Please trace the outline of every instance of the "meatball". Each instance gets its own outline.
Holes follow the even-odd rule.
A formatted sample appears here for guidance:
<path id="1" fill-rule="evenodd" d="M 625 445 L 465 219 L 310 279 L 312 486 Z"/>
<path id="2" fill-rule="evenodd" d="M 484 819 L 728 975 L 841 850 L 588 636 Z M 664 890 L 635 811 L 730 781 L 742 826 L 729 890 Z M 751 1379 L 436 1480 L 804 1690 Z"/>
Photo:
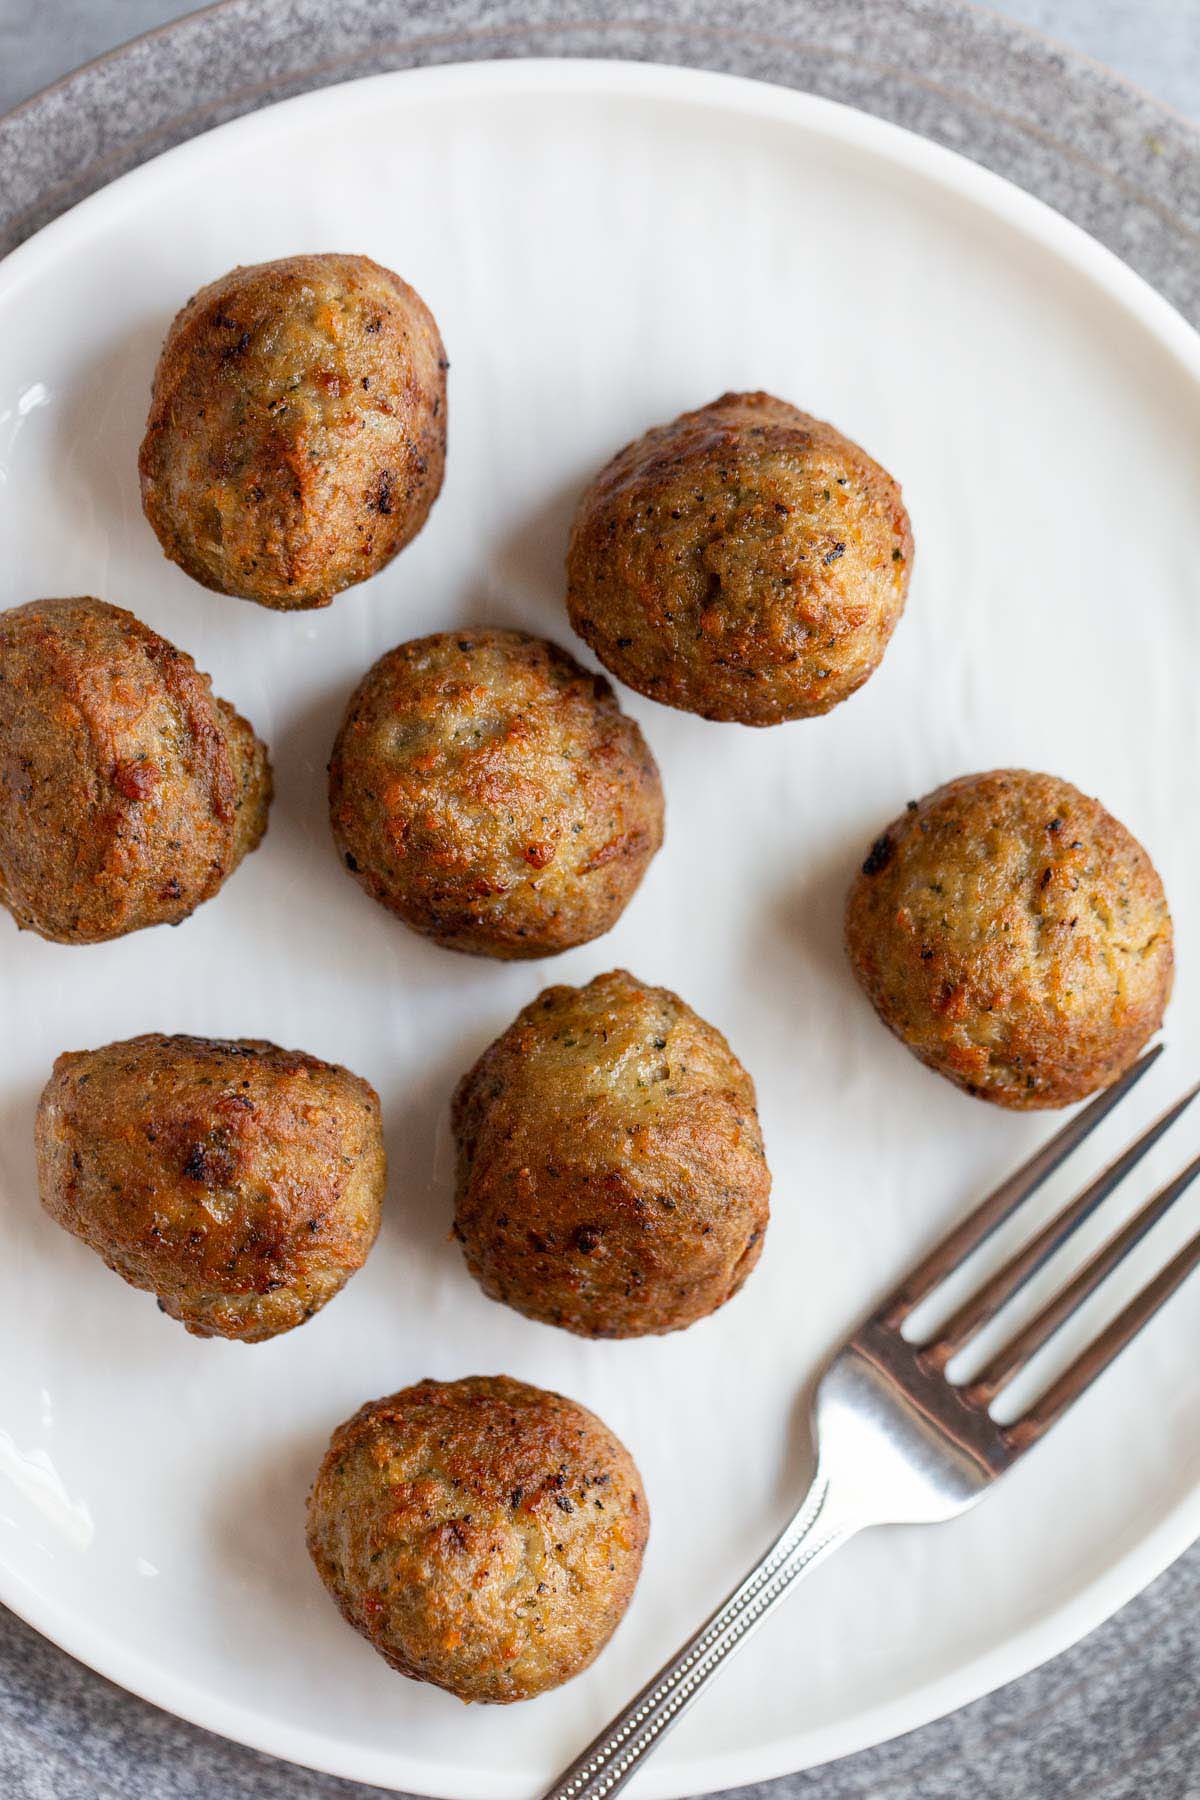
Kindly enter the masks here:
<path id="1" fill-rule="evenodd" d="M 378 572 L 419 533 L 442 485 L 446 437 L 446 359 L 436 323 L 420 297 L 400 277 L 360 255 L 307 255 L 236 269 L 197 293 L 174 320 L 161 352 L 139 464 L 144 511 L 166 554 L 203 586 L 284 610 L 325 606 L 340 591 Z"/>
<path id="2" fill-rule="evenodd" d="M 657 767 L 637 725 L 623 715 L 606 680 L 587 672 L 555 645 L 516 631 L 466 630 L 403 643 L 373 665 L 351 700 L 329 764 L 331 817 L 336 846 L 363 889 L 413 929 L 454 950 L 508 959 L 548 956 L 595 938 L 616 923 L 663 839 L 663 799 Z"/>
<path id="3" fill-rule="evenodd" d="M 1172 926 L 1160 878 L 1144 848 L 1101 805 L 1062 780 L 1017 769 L 958 778 L 914 803 L 876 839 L 849 894 L 845 938 L 853 970 L 882 1019 L 921 1060 L 972 1094 L 1012 1109 L 1065 1106 L 1110 1083 L 1128 1067 L 1160 1024 L 1174 975 Z"/>
<path id="4" fill-rule="evenodd" d="M 861 449 L 829 425 L 766 393 L 731 394 L 653 430 L 624 448 L 597 477 L 579 503 L 569 545 L 567 602 L 572 625 L 609 669 L 628 685 L 658 701 L 711 719 L 764 726 L 827 712 L 859 688 L 877 667 L 905 603 L 913 552 L 910 524 L 896 482 Z"/>
<path id="5" fill-rule="evenodd" d="M 123 609 L 85 597 L 38 601 L 0 614 L 0 896 L 18 924 L 58 943 L 93 943 L 162 923 L 178 924 L 217 891 L 266 830 L 272 778 L 266 748 L 187 656 Z"/>
<path id="6" fill-rule="evenodd" d="M 447 1689 L 467 1701 L 505 1703 L 526 1699 L 568 1680 L 590 1664 L 610 1638 L 632 1598 L 650 1524 L 641 1479 L 628 1451 L 597 1417 L 569 1399 L 506 1377 L 471 1377 L 447 1383 L 429 1380 L 364 1406 L 336 1430 L 308 1500 L 308 1546 L 319 1573 L 346 1620 L 400 1673 Z"/>
<path id="7" fill-rule="evenodd" d="M 739 1290 L 759 1258 L 768 1218 L 770 1188 L 752 1082 L 720 1033 L 668 990 L 645 986 L 625 971 L 613 971 L 578 989 L 562 985 L 545 990 L 485 1052 L 460 1083 L 452 1105 L 458 1156 L 455 1228 L 471 1272 L 487 1294 L 529 1316 L 589 1337 L 626 1337 L 677 1330 L 716 1310 Z"/>
<path id="8" fill-rule="evenodd" d="M 259 1342 L 304 1322 L 332 1298 L 365 1260 L 379 1229 L 385 1170 L 378 1097 L 367 1082 L 338 1066 L 258 1040 L 230 1041 L 151 1034 L 95 1050 L 61 1054 L 40 1100 L 35 1131 L 41 1204 L 58 1223 L 89 1245 L 129 1284 L 156 1293 L 159 1307 L 196 1335 Z"/>

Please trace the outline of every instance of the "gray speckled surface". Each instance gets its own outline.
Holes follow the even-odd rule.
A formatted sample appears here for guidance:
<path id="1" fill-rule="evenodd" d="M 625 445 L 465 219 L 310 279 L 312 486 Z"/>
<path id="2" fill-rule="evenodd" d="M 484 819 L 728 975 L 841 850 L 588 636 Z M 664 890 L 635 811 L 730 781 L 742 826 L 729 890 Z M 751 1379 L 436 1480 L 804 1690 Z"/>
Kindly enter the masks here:
<path id="1" fill-rule="evenodd" d="M 1193 128 L 1110 77 L 985 12 L 940 0 L 711 0 L 412 0 L 401 10 L 391 0 L 229 0 L 138 43 L 0 121 L 0 249 L 14 242 L 77 198 L 173 141 L 275 98 L 375 69 L 485 57 L 561 54 L 621 56 L 715 67 L 802 87 L 881 113 L 986 163 L 1057 204 L 1133 264 L 1194 318 L 1200 310 L 1200 193 Z"/>
<path id="2" fill-rule="evenodd" d="M 0 252 L 83 195 L 172 142 L 273 99 L 381 68 L 520 55 L 599 55 L 714 67 L 812 90 L 883 115 L 979 160 L 1048 199 L 1120 254 L 1193 318 L 1200 317 L 1200 184 L 1194 127 L 1122 84 L 1117 78 L 982 10 L 945 0 L 568 0 L 358 0 L 226 0 L 142 40 L 0 120 Z"/>
<path id="3" fill-rule="evenodd" d="M 0 248 L 8 247 L 77 198 L 172 142 L 274 98 L 383 67 L 526 54 L 601 54 L 722 68 L 820 92 L 897 120 L 1008 175 L 1098 235 L 1200 323 L 1200 140 L 1193 127 L 1098 68 L 991 15 L 944 0 L 545 0 L 229 0 L 90 69 L 0 121 Z M 854 1759 L 740 1793 L 753 1800 L 1200 1800 L 1200 1706 L 1193 1677 L 1200 1651 L 1200 1546 L 1103 1628 L 1056 1662 L 946 1720 Z M 0 1797 L 16 1800 L 345 1800 L 375 1792 L 275 1763 L 164 1716 L 80 1667 L 10 1615 L 0 1612 Z M 1200 115 L 1200 0 L 1013 0 L 1013 10 L 1099 54 L 1121 55 L 1130 73 Z M 0 0 L 0 104 L 8 104 L 71 61 L 186 10 L 173 0 Z"/>

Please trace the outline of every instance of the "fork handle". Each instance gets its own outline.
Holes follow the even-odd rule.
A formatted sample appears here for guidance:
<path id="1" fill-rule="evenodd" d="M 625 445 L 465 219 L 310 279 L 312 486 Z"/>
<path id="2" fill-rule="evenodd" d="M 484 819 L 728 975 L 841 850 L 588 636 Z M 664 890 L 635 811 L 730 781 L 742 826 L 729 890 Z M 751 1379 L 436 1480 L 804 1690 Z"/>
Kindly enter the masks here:
<path id="1" fill-rule="evenodd" d="M 858 1529 L 858 1523 L 837 1517 L 831 1504 L 829 1479 L 819 1470 L 800 1509 L 776 1541 L 727 1599 L 548 1789 L 542 1800 L 606 1800 L 620 1791 L 704 1687 L 757 1626 L 803 1576 Z"/>

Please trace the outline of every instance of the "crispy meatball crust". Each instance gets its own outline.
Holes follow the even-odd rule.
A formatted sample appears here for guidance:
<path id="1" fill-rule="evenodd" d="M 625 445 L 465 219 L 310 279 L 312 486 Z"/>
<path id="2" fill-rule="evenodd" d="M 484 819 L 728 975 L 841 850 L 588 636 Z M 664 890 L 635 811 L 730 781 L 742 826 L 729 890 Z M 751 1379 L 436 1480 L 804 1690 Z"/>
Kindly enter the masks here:
<path id="1" fill-rule="evenodd" d="M 616 923 L 663 839 L 663 798 L 657 766 L 636 724 L 622 713 L 608 683 L 549 642 L 515 631 L 463 629 L 402 644 L 375 663 L 352 698 L 332 753 L 329 787 L 332 829 L 341 858 L 366 892 L 417 931 L 454 950 L 506 959 L 549 956 L 597 937 Z"/>
<path id="2" fill-rule="evenodd" d="M 825 713 L 860 687 L 877 667 L 905 603 L 913 554 L 912 533 L 897 483 L 838 430 L 765 393 L 731 394 L 652 430 L 623 449 L 594 480 L 577 509 L 568 551 L 568 610 L 574 628 L 615 676 L 651 698 L 710 719 L 762 726 Z"/>
<path id="3" fill-rule="evenodd" d="M 506 1377 L 471 1377 L 447 1383 L 429 1380 L 364 1406 L 336 1430 L 308 1500 L 308 1545 L 317 1570 L 345 1618 L 400 1673 L 447 1689 L 467 1701 L 505 1703 L 526 1699 L 567 1681 L 590 1664 L 610 1638 L 633 1595 L 648 1534 L 649 1516 L 640 1476 L 627 1450 L 597 1417 L 569 1399 Z"/>
<path id="4" fill-rule="evenodd" d="M 272 784 L 266 747 L 186 655 L 121 608 L 86 597 L 38 601 L 0 614 L 0 899 L 20 926 L 59 943 L 94 943 L 160 923 L 178 924 L 218 889 L 265 832 Z"/>
<path id="5" fill-rule="evenodd" d="M 419 295 L 398 276 L 363 256 L 304 255 L 234 270 L 195 295 L 174 320 L 161 352 L 139 464 L 144 511 L 166 554 L 203 586 L 283 610 L 325 606 L 336 593 L 378 572 L 418 534 L 442 485 L 446 442 L 446 358 L 436 323 Z"/>
<path id="6" fill-rule="evenodd" d="M 35 1127 L 41 1204 L 59 1224 L 89 1245 L 129 1284 L 156 1293 L 159 1306 L 195 1335 L 258 1342 L 303 1323 L 332 1298 L 365 1260 L 379 1228 L 386 1169 L 378 1097 L 369 1084 L 344 1068 L 258 1040 L 225 1041 L 151 1034 L 95 1050 L 60 1055 L 41 1098 Z"/>
<path id="7" fill-rule="evenodd" d="M 716 1310 L 738 1291 L 759 1258 L 769 1213 L 769 1181 L 752 1082 L 721 1034 L 668 990 L 645 986 L 625 971 L 613 971 L 580 988 L 558 986 L 545 990 L 485 1052 L 459 1084 L 452 1106 L 458 1157 L 455 1228 L 471 1272 L 487 1294 L 527 1315 L 589 1337 L 625 1337 L 677 1330 Z"/>
<path id="8" fill-rule="evenodd" d="M 849 893 L 845 938 L 853 970 L 882 1019 L 921 1060 L 972 1094 L 1009 1108 L 1062 1107 L 1108 1085 L 1126 1069 L 1161 1023 L 1173 978 L 1173 930 L 1161 881 L 1145 849 L 1102 806 L 1063 780 L 1017 769 L 958 778 L 908 808 L 874 843 Z"/>

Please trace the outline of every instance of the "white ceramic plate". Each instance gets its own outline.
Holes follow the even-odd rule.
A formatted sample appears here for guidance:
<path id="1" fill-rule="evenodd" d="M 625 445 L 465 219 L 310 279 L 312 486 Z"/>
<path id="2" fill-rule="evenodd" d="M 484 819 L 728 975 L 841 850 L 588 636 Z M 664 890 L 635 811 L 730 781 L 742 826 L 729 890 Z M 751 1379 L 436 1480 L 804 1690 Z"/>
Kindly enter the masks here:
<path id="1" fill-rule="evenodd" d="M 1015 762 L 1064 774 L 1102 797 L 1153 849 L 1174 904 L 1181 960 L 1167 1057 L 1082 1162 L 1090 1166 L 1197 1071 L 1200 562 L 1198 339 L 1147 287 L 1066 222 L 987 173 L 893 127 L 809 97 L 720 76 L 614 64 L 507 63 L 386 76 L 308 96 L 226 126 L 131 174 L 44 231 L 0 269 L 0 603 L 88 591 L 125 605 L 191 652 L 272 744 L 279 790 L 265 847 L 186 925 L 80 950 L 0 930 L 0 1597 L 80 1658 L 165 1707 L 259 1748 L 361 1780 L 462 1800 L 533 1794 L 738 1577 L 799 1496 L 809 1457 L 800 1398 L 822 1356 L 912 1255 L 1051 1128 L 968 1100 L 921 1069 L 877 1024 L 842 963 L 840 903 L 863 846 L 905 800 L 962 771 Z M 628 437 L 726 389 L 763 386 L 837 422 L 902 478 L 919 542 L 911 604 L 879 674 L 830 718 L 763 732 L 707 724 L 625 695 L 658 755 L 669 799 L 668 844 L 609 938 L 536 968 L 458 958 L 413 937 L 369 902 L 338 866 L 326 832 L 323 767 L 346 696 L 366 666 L 396 640 L 463 621 L 509 622 L 571 641 L 561 602 L 565 526 L 580 485 Z M 838 1557 L 762 1633 L 650 1764 L 638 1793 L 672 1797 L 764 1777 L 865 1746 L 955 1707 L 1067 1646 L 1145 1584 L 1200 1528 L 1200 1284 L 1192 1284 L 1049 1442 L 978 1511 L 947 1528 L 874 1533 Z M 743 1295 L 715 1318 L 667 1340 L 591 1344 L 522 1320 L 479 1295 L 451 1242 L 447 1101 L 456 1076 L 539 986 L 622 964 L 677 989 L 725 1030 L 757 1079 L 776 1196 L 764 1259 Z M 164 561 L 138 507 L 135 458 L 159 341 L 184 298 L 231 265 L 311 249 L 363 250 L 404 273 L 434 307 L 452 358 L 449 478 L 427 529 L 392 568 L 321 613 L 282 616 L 200 590 Z M 331 1427 L 362 1401 L 421 1377 L 504 1371 L 575 1394 L 614 1425 L 640 1461 L 653 1506 L 652 1542 L 636 1604 L 599 1664 L 569 1687 L 522 1708 L 477 1710 L 396 1677 L 340 1622 L 309 1567 L 301 1535 L 305 1489 Z M 347 1062 L 382 1091 L 392 1167 L 385 1230 L 366 1270 L 308 1327 L 260 1348 L 193 1341 L 39 1213 L 30 1145 L 35 1099 L 56 1052 L 152 1029 L 266 1036 Z M 1141 1266 L 1161 1262 L 1195 1213 L 1162 1227 Z M 1151 1172 L 1172 1170 L 1190 1148 L 1184 1127 Z"/>

